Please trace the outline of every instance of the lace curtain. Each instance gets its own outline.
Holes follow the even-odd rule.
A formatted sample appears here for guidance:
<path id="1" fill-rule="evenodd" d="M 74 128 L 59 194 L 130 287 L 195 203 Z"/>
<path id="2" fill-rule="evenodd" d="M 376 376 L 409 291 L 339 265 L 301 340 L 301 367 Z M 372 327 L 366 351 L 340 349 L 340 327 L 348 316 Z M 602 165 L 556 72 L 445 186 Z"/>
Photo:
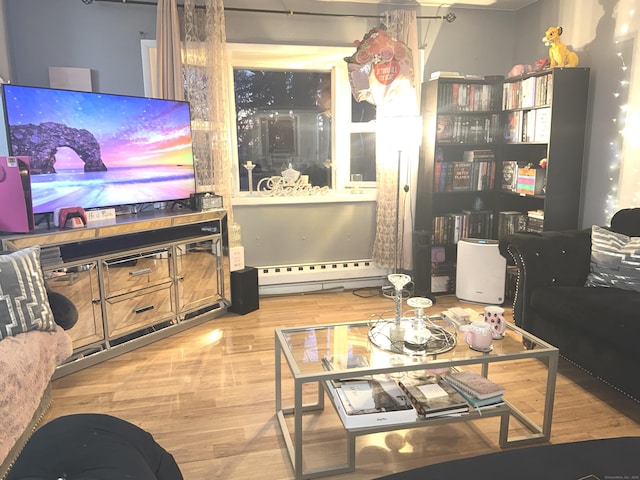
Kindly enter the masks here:
<path id="1" fill-rule="evenodd" d="M 194 153 L 196 157 L 196 169 L 199 190 L 213 189 L 215 193 L 222 196 L 224 204 L 228 212 L 228 225 L 233 223 L 231 204 L 232 185 L 231 164 L 231 130 L 232 126 L 229 115 L 229 65 L 226 44 L 224 9 L 223 0 L 205 0 L 203 8 L 196 8 L 195 0 L 185 0 L 184 5 L 185 39 L 183 56 L 186 92 L 186 98 L 191 104 L 194 133 Z"/>
<path id="2" fill-rule="evenodd" d="M 419 146 L 421 138 L 421 121 L 419 115 L 419 86 L 421 75 L 418 55 L 417 24 L 416 12 L 412 10 L 394 10 L 386 13 L 384 22 L 391 36 L 405 43 L 411 50 L 413 58 L 414 82 L 413 87 L 407 86 L 400 97 L 396 97 L 377 108 L 376 185 L 377 189 L 376 232 L 372 257 L 376 265 L 400 271 L 410 271 L 412 267 L 412 241 L 413 219 Z"/>

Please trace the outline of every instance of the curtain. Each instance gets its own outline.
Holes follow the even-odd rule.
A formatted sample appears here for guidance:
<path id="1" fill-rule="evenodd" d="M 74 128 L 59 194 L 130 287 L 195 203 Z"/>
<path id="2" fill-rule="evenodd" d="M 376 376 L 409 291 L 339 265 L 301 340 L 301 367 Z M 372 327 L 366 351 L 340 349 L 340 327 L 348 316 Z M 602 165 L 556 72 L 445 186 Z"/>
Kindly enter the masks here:
<path id="1" fill-rule="evenodd" d="M 412 267 L 412 234 L 419 147 L 421 136 L 421 120 L 419 116 L 419 90 L 421 75 L 420 64 L 418 56 L 417 19 L 415 10 L 394 10 L 386 13 L 384 22 L 390 35 L 403 42 L 411 49 L 413 65 L 413 83 L 404 85 L 397 95 L 377 107 L 376 185 L 377 189 L 376 230 L 372 257 L 375 265 L 401 271 L 410 271 Z"/>
<path id="2" fill-rule="evenodd" d="M 184 11 L 185 41 L 183 55 L 186 98 L 191 106 L 194 153 L 196 165 L 197 186 L 199 191 L 212 191 L 222 196 L 229 226 L 233 225 L 233 215 L 231 207 L 232 181 L 231 151 L 232 145 L 232 122 L 230 116 L 230 102 L 229 97 L 232 93 L 230 82 L 231 69 L 226 46 L 224 7 L 222 0 L 206 0 L 196 8 L 195 0 L 184 0 Z"/>
<path id="3" fill-rule="evenodd" d="M 176 0 L 158 0 L 156 25 L 157 57 L 158 98 L 174 100 L 184 100 L 184 95 L 180 41 L 180 35 L 179 20 Z"/>

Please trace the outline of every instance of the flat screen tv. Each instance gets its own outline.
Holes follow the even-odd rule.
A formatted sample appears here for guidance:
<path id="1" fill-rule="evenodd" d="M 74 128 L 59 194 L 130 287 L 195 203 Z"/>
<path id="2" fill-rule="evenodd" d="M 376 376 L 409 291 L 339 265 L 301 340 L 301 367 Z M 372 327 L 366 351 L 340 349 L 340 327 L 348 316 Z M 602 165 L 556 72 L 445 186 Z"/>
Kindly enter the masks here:
<path id="1" fill-rule="evenodd" d="M 108 94 L 3 84 L 2 89 L 8 153 L 15 156 L 24 155 L 30 157 L 32 199 L 34 214 L 49 213 L 60 207 L 79 206 L 86 209 L 127 205 L 147 206 L 154 203 L 187 199 L 195 190 L 195 181 L 189 104 L 187 102 Z"/>

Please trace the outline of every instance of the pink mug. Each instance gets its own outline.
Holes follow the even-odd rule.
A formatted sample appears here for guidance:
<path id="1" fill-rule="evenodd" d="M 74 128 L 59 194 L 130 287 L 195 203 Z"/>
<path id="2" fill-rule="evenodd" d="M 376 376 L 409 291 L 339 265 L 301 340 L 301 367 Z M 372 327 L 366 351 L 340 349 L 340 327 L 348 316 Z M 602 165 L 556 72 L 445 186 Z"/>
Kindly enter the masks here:
<path id="1" fill-rule="evenodd" d="M 491 326 L 492 335 L 494 339 L 502 339 L 506 328 L 506 325 L 504 317 L 504 308 L 497 306 L 487 306 L 484 310 L 484 321 Z"/>
<path id="2" fill-rule="evenodd" d="M 492 344 L 492 333 L 490 325 L 482 321 L 475 321 L 468 325 L 464 335 L 465 342 L 473 349 L 484 351 L 489 350 Z"/>

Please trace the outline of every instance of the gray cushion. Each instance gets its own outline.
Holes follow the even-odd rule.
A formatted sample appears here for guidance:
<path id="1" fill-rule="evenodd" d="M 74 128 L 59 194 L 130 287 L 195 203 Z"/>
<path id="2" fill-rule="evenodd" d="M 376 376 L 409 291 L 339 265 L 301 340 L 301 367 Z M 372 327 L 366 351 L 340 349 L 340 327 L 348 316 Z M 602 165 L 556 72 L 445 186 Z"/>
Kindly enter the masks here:
<path id="1" fill-rule="evenodd" d="M 640 291 L 640 237 L 631 237 L 608 230 L 598 226 L 593 226 L 591 238 L 592 242 L 590 273 L 587 278 L 586 286 L 612 287 L 627 290 Z"/>
<path id="2" fill-rule="evenodd" d="M 44 278 L 40 263 L 40 247 L 30 247 L 0 256 L 0 339 L 33 330 L 56 331 L 56 326 L 45 287 Z"/>

